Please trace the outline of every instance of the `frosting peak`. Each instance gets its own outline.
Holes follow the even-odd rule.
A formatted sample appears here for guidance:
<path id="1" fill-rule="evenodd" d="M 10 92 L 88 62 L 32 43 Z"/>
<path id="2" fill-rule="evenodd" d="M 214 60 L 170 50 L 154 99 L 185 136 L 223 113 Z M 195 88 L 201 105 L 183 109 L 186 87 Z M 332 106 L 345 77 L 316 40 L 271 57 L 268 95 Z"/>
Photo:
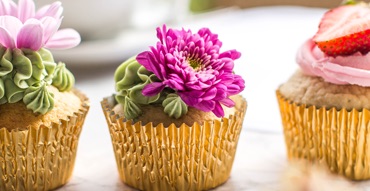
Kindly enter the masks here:
<path id="1" fill-rule="evenodd" d="M 305 74 L 313 76 L 317 76 L 322 77 L 325 81 L 336 84 L 349 84 L 362 86 L 366 87 L 370 87 L 370 54 L 364 55 L 357 53 L 350 56 L 340 56 L 334 57 L 326 56 L 317 46 L 311 38 L 304 43 L 298 51 L 297 56 L 297 62 Z"/>

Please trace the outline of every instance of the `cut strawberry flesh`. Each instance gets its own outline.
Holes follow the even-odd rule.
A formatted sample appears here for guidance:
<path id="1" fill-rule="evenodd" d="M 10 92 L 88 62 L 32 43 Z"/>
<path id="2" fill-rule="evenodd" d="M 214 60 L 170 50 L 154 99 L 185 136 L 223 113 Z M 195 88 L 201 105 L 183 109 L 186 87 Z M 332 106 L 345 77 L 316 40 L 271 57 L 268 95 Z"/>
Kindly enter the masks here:
<path id="1" fill-rule="evenodd" d="M 357 52 L 364 54 L 368 53 L 370 50 L 370 8 L 362 5 L 350 5 L 342 6 L 332 10 L 328 11 L 323 17 L 319 26 L 319 30 L 313 39 L 317 44 L 321 50 L 325 53 L 330 56 L 335 56 L 342 55 L 344 56 L 353 54 Z"/>

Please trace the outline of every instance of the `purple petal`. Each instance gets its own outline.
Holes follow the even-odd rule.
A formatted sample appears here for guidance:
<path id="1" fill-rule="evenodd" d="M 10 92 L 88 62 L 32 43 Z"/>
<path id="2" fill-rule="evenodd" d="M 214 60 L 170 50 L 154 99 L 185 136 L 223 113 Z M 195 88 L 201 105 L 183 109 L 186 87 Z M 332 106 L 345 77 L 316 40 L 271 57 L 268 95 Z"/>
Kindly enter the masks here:
<path id="1" fill-rule="evenodd" d="M 219 84 L 215 87 L 217 88 L 217 92 L 216 96 L 219 100 L 223 100 L 222 99 L 227 97 L 227 88 L 226 86 L 222 84 Z"/>
<path id="2" fill-rule="evenodd" d="M 1 27 L 0 28 L 0 44 L 7 48 L 15 48 L 15 44 L 14 40 L 7 30 Z"/>
<path id="3" fill-rule="evenodd" d="M 213 101 L 209 100 L 210 101 L 203 101 L 199 103 L 195 106 L 194 107 L 198 109 L 206 112 L 210 112 L 210 111 L 214 110 L 216 103 L 217 102 Z"/>
<path id="4" fill-rule="evenodd" d="M 199 103 L 200 101 L 201 103 L 201 99 L 196 97 L 192 97 L 190 96 L 185 92 L 181 93 L 183 92 L 179 92 L 179 94 L 181 98 L 188 106 L 192 106 L 193 107 Z"/>
<path id="5" fill-rule="evenodd" d="M 227 91 L 228 95 L 234 95 L 239 93 L 240 92 L 241 92 L 240 86 L 239 86 L 235 84 L 230 84 L 229 86 L 228 84 L 228 88 Z"/>
<path id="6" fill-rule="evenodd" d="M 165 87 L 166 86 L 162 83 L 158 82 L 155 82 L 151 83 L 147 85 L 143 88 L 142 93 L 145 96 L 154 96 L 160 93 Z"/>
<path id="7" fill-rule="evenodd" d="M 61 20 L 57 20 L 52 17 L 46 16 L 48 17 L 45 17 L 40 20 L 42 23 L 44 27 L 43 38 L 43 44 L 46 44 L 53 35 L 57 32 L 61 22 Z"/>
<path id="8" fill-rule="evenodd" d="M 218 102 L 216 102 L 215 105 L 214 109 L 211 111 L 218 117 L 223 117 L 224 115 L 224 111 L 220 103 Z"/>
<path id="9" fill-rule="evenodd" d="M 225 105 L 225 106 L 230 108 L 235 106 L 235 105 L 234 101 L 229 98 L 225 98 L 222 100 L 220 100 L 220 103 L 224 105 Z"/>
<path id="10" fill-rule="evenodd" d="M 185 90 L 184 84 L 180 81 L 172 79 L 168 79 L 170 80 L 165 80 L 164 83 L 169 87 L 172 89 L 178 90 L 181 91 Z"/>
<path id="11" fill-rule="evenodd" d="M 237 75 L 234 75 L 234 80 L 233 84 L 228 85 L 228 91 L 227 89 L 228 95 L 234 95 L 239 93 L 244 90 L 245 86 L 245 83 L 241 76 Z"/>
<path id="12" fill-rule="evenodd" d="M 29 19 L 33 17 L 34 17 L 35 13 L 35 5 L 33 1 L 31 0 L 19 0 L 18 5 L 18 18 L 24 23 Z"/>
<path id="13" fill-rule="evenodd" d="M 136 60 L 142 65 L 149 71 L 154 73 L 160 80 L 163 80 L 163 75 L 160 68 L 160 64 L 158 63 L 157 62 L 154 56 L 154 54 L 148 51 L 147 51 L 140 53 L 136 58 Z"/>
<path id="14" fill-rule="evenodd" d="M 209 100 L 214 99 L 217 93 L 217 88 L 213 87 L 214 88 L 210 88 L 203 96 L 202 94 L 202 99 L 205 100 Z"/>
<path id="15" fill-rule="evenodd" d="M 218 77 L 222 80 L 223 85 L 224 84 L 229 84 L 234 82 L 234 74 L 230 73 L 223 73 L 223 74 Z"/>
<path id="16" fill-rule="evenodd" d="M 81 42 L 81 38 L 78 32 L 73 29 L 63 29 L 58 31 L 46 42 L 45 46 L 46 48 L 57 49 L 65 49 L 72 48 L 76 46 Z"/>
<path id="17" fill-rule="evenodd" d="M 38 20 L 34 19 L 29 19 L 29 21 L 28 19 L 23 27 L 22 27 L 17 36 L 17 48 L 28 48 L 36 51 L 40 49 L 42 47 L 43 33 L 43 29 L 42 25 Z"/>
<path id="18" fill-rule="evenodd" d="M 224 58 L 220 59 L 223 64 L 222 69 L 223 70 L 231 73 L 232 72 L 234 67 L 234 63 L 233 60 L 232 60 L 229 58 Z"/>
<path id="19" fill-rule="evenodd" d="M 156 31 L 157 29 L 157 37 L 163 44 L 164 39 L 164 35 L 165 36 L 167 31 L 166 26 L 167 25 L 163 25 L 162 28 L 158 27 L 157 27 Z"/>
<path id="20" fill-rule="evenodd" d="M 230 58 L 234 60 L 238 59 L 239 57 L 240 59 L 241 53 L 235 50 L 230 50 L 225 52 L 224 52 L 219 55 L 219 58 Z"/>
<path id="21" fill-rule="evenodd" d="M 194 90 L 192 91 L 190 91 L 186 92 L 187 95 L 191 97 L 198 98 L 200 98 L 203 94 L 204 96 L 204 91 L 200 91 Z"/>
<path id="22" fill-rule="evenodd" d="M 214 78 L 214 75 L 213 74 L 202 72 L 204 73 L 199 73 L 197 74 L 198 80 L 201 80 L 202 82 L 206 82 Z"/>
<path id="23" fill-rule="evenodd" d="M 43 6 L 43 7 L 39 9 L 36 13 L 35 18 L 40 19 L 44 17 L 53 17 L 55 19 L 59 19 L 61 17 L 63 10 L 62 6 L 61 5 L 62 3 L 58 1 L 56 2 L 55 2 L 50 5 Z"/>

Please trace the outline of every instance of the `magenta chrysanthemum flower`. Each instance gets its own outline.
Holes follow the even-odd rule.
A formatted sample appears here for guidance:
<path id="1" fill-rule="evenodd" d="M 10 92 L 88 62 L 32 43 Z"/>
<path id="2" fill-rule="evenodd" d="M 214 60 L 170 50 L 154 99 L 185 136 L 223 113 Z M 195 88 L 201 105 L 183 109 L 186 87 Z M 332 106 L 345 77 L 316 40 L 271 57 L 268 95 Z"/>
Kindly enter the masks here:
<path id="1" fill-rule="evenodd" d="M 74 29 L 63 29 L 58 31 L 61 23 L 63 9 L 60 2 L 56 2 L 50 5 L 47 5 L 43 7 L 36 12 L 34 2 L 31 0 L 19 0 L 18 5 L 11 0 L 0 0 L 0 44 L 8 48 L 28 48 L 36 51 L 43 47 L 54 49 L 61 49 L 72 48 L 80 43 L 80 36 Z"/>
<path id="2" fill-rule="evenodd" d="M 234 60 L 239 58 L 241 54 L 235 50 L 231 50 L 219 53 L 222 44 L 217 35 L 212 33 L 208 28 L 199 29 L 198 33 L 192 34 L 191 30 L 185 31 L 184 29 L 180 30 L 171 29 L 167 30 L 165 25 L 161 28 L 157 28 L 157 36 L 159 40 L 156 47 L 150 47 L 151 51 L 146 51 L 139 54 L 136 59 L 142 65 L 149 71 L 153 72 L 161 81 L 148 84 L 143 90 L 143 95 L 148 96 L 152 96 L 158 94 L 166 87 L 175 90 L 176 92 L 187 105 L 207 112 L 211 111 L 218 117 L 224 116 L 224 112 L 221 104 L 230 107 L 234 107 L 234 102 L 228 97 L 240 93 L 244 88 L 244 81 L 241 76 L 233 74 Z"/>

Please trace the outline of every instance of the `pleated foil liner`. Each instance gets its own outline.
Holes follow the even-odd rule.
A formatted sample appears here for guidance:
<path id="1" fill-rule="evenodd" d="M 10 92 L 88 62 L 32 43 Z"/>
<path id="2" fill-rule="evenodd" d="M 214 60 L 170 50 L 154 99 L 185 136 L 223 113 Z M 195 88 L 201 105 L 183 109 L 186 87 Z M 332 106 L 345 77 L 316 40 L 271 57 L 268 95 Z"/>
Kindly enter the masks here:
<path id="1" fill-rule="evenodd" d="M 73 116 L 69 116 L 67 120 L 60 120 L 60 123 L 54 123 L 50 126 L 41 126 L 37 128 L 30 128 L 27 130 L 15 130 L 9 131 L 5 128 L 0 128 L 0 191 L 43 191 L 55 189 L 67 183 L 71 176 L 73 171 L 79 137 L 85 117 L 89 108 L 89 104 L 88 97 L 76 90 L 72 90 L 82 100 L 82 106 L 78 112 L 75 112 Z"/>
<path id="2" fill-rule="evenodd" d="M 114 105 L 113 97 L 104 99 L 101 103 L 109 128 L 118 169 L 121 180 L 126 184 L 140 190 L 152 190 L 156 191 L 171 190 L 205 190 L 216 187 L 227 181 L 230 175 L 246 109 L 246 100 L 238 95 L 236 104 L 239 106 L 235 114 L 221 120 L 208 121 L 201 125 L 196 123 L 190 127 L 184 124 L 178 127 L 173 124 L 166 128 L 161 123 L 153 128 L 152 123 L 143 125 L 139 122 L 133 124 L 132 121 L 126 121 L 112 110 Z"/>
<path id="3" fill-rule="evenodd" d="M 306 159 L 315 163 L 327 166 L 332 172 L 343 175 L 348 178 L 354 180 L 361 180 L 370 179 L 370 111 L 366 109 L 359 111 L 355 109 L 348 111 L 345 109 L 338 110 L 335 108 L 328 109 L 324 108 L 317 108 L 313 106 L 300 105 L 286 99 L 277 91 L 276 93 L 279 104 L 284 131 L 288 157 L 290 159 Z"/>

